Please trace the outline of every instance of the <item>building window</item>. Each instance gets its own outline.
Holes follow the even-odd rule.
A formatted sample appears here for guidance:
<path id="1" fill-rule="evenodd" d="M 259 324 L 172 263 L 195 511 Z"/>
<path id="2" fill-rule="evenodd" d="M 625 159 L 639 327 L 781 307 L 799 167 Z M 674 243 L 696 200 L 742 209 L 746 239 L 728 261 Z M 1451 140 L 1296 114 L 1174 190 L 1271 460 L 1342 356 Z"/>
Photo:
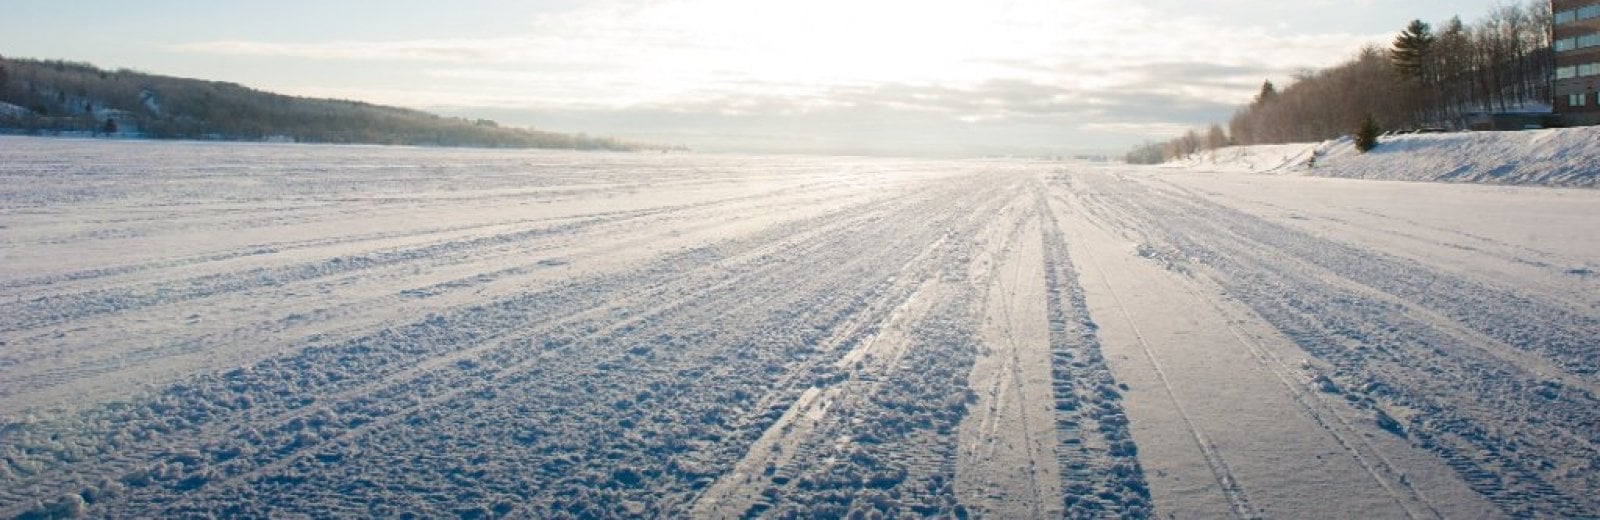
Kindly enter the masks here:
<path id="1" fill-rule="evenodd" d="M 1556 70 L 1556 79 L 1569 79 L 1579 77 L 1600 76 L 1600 63 L 1589 63 L 1573 66 L 1558 67 Z"/>
<path id="2" fill-rule="evenodd" d="M 1578 9 L 1558 12 L 1554 14 L 1554 23 L 1558 25 L 1580 20 L 1584 20 L 1596 18 L 1600 18 L 1600 4 L 1583 7 Z"/>
<path id="3" fill-rule="evenodd" d="M 1567 103 L 1569 107 L 1585 107 L 1588 103 L 1588 94 L 1572 94 L 1568 96 L 1568 101 Z"/>

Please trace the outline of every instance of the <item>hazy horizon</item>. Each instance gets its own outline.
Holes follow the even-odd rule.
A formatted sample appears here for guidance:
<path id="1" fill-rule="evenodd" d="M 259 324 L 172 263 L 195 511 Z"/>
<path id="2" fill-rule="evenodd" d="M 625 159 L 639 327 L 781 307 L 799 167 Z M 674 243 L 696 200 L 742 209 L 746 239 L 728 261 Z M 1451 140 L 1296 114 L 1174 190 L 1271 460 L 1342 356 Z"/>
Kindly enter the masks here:
<path id="1" fill-rule="evenodd" d="M 615 0 L 606 2 L 474 0 L 445 7 L 427 2 L 396 2 L 379 9 L 353 2 L 283 2 L 242 5 L 193 5 L 172 1 L 106 5 L 32 3 L 10 7 L 15 19 L 28 21 L 0 34 L 0 55 L 90 62 L 99 66 L 232 82 L 285 94 L 360 100 L 557 131 L 591 133 L 713 151 L 949 155 L 1110 153 L 1225 118 L 1265 79 L 1286 83 L 1295 71 L 1332 65 L 1369 43 L 1382 43 L 1413 17 L 1433 22 L 1457 15 L 1470 22 L 1496 3 L 1429 0 L 1399 5 L 1369 1 L 1296 3 L 1238 0 L 1208 2 L 1076 0 L 959 1 L 930 6 L 905 1 L 766 3 L 725 0 Z"/>

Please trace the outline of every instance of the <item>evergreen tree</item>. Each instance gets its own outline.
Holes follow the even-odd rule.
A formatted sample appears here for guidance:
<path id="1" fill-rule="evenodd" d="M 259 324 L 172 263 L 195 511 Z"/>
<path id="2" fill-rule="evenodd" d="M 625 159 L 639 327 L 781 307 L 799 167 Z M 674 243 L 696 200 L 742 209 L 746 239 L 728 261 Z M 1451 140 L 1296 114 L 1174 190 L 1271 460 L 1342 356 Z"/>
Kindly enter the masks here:
<path id="1" fill-rule="evenodd" d="M 1420 20 L 1414 20 L 1394 40 L 1390 54 L 1395 67 L 1404 76 L 1424 82 L 1428 80 L 1427 76 L 1429 61 L 1432 57 L 1432 47 L 1437 40 L 1428 24 Z"/>
<path id="2" fill-rule="evenodd" d="M 1278 97 L 1278 93 L 1273 83 L 1269 80 L 1265 80 L 1255 101 L 1255 106 L 1262 106 L 1270 102 Z"/>
<path id="3" fill-rule="evenodd" d="M 1431 25 L 1413 22 L 1396 39 L 1362 48 L 1352 59 L 1330 68 L 1298 74 L 1282 87 L 1259 82 L 1259 94 L 1235 112 L 1225 127 L 1231 144 L 1244 145 L 1323 140 L 1348 136 L 1361 125 L 1364 114 L 1370 114 L 1386 128 L 1458 128 L 1466 112 L 1506 110 L 1530 102 L 1548 101 L 1556 70 L 1549 31 L 1551 3 L 1547 0 L 1510 0 L 1478 20 L 1466 22 L 1455 16 Z"/>
<path id="4" fill-rule="evenodd" d="M 1369 114 L 1363 119 L 1359 128 L 1355 136 L 1355 144 L 1358 150 L 1363 153 L 1368 152 L 1378 146 L 1378 139 L 1380 130 L 1373 117 Z"/>

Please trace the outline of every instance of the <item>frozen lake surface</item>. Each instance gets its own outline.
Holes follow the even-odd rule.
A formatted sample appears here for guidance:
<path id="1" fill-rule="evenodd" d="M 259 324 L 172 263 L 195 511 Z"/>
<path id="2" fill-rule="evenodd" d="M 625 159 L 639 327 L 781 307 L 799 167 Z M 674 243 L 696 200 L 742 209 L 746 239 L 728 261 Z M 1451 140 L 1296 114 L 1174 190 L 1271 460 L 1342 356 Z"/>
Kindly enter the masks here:
<path id="1" fill-rule="evenodd" d="M 1378 518 L 1583 517 L 1600 509 L 1600 191 L 1205 173 L 1070 163 L 631 154 L 0 138 L 0 514 L 169 518 L 190 515 L 396 517 L 842 516 L 852 512 L 1000 517 Z"/>

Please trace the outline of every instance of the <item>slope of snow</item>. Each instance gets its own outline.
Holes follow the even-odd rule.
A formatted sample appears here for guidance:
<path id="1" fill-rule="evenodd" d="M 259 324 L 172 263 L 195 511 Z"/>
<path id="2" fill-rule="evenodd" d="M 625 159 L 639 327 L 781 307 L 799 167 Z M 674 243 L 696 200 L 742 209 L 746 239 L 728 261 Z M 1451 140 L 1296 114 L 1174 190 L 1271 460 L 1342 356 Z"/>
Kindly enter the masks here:
<path id="1" fill-rule="evenodd" d="M 1205 153 L 1190 159 L 1170 163 L 1165 166 L 1202 171 L 1295 174 L 1368 179 L 1587 187 L 1600 186 L 1600 127 L 1510 132 L 1473 132 L 1387 136 L 1381 139 L 1380 146 L 1367 154 L 1359 153 L 1349 138 L 1313 143 L 1232 147 Z"/>
<path id="2" fill-rule="evenodd" d="M 4 102 L 0 102 L 0 117 L 20 118 L 26 116 L 30 111 L 24 107 Z"/>
<path id="3" fill-rule="evenodd" d="M 1319 145 L 1310 143 L 1291 143 L 1293 144 L 1237 146 L 1208 151 L 1191 157 L 1170 162 L 1162 166 L 1206 171 L 1250 173 L 1287 173 L 1304 171 L 1308 160 Z"/>

